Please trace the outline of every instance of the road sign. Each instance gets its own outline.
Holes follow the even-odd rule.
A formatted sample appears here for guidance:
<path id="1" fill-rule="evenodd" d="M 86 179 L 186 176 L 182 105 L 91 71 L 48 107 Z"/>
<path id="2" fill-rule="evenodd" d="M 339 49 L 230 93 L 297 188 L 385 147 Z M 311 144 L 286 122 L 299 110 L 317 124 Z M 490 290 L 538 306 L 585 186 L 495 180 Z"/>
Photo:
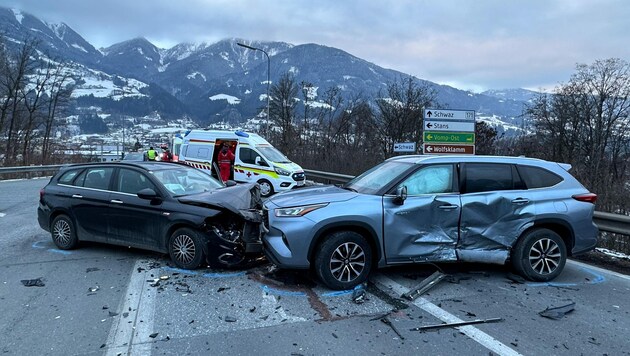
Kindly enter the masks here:
<path id="1" fill-rule="evenodd" d="M 475 111 L 467 110 L 453 110 L 431 109 L 424 109 L 424 120 L 454 120 L 475 121 Z"/>
<path id="2" fill-rule="evenodd" d="M 400 143 L 394 143 L 394 152 L 416 152 L 416 143 L 414 142 L 404 142 Z"/>
<path id="3" fill-rule="evenodd" d="M 473 121 L 468 122 L 446 121 L 432 121 L 424 120 L 424 130 L 437 131 L 450 131 L 457 132 L 455 131 L 464 132 L 475 132 L 475 122 Z"/>
<path id="4" fill-rule="evenodd" d="M 475 142 L 475 133 L 459 133 L 439 132 L 435 132 L 425 131 L 423 135 L 423 142 L 448 143 L 466 143 L 471 144 Z"/>
<path id="5" fill-rule="evenodd" d="M 474 155 L 475 151 L 475 145 L 466 145 L 444 144 L 437 144 L 423 143 L 423 152 L 426 154 L 438 155 L 455 154 L 463 154 Z"/>

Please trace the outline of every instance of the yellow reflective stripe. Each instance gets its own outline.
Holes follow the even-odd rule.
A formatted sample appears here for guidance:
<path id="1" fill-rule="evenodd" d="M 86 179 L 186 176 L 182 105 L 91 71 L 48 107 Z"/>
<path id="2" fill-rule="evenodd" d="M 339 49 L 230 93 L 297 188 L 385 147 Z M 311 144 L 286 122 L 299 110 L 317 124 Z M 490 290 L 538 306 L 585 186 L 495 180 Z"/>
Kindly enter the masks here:
<path id="1" fill-rule="evenodd" d="M 234 165 L 234 169 L 240 169 L 242 170 L 269 176 L 275 179 L 279 177 L 279 176 L 275 171 L 271 171 L 246 167 L 238 165 Z"/>

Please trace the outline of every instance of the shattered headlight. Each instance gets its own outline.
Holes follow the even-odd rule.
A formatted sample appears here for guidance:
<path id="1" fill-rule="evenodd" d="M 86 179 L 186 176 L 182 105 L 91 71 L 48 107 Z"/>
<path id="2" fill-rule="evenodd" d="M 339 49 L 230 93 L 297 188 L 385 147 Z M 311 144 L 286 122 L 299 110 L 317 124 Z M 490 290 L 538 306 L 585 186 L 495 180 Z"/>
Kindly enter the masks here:
<path id="1" fill-rule="evenodd" d="M 324 207 L 328 205 L 328 202 L 323 204 L 319 204 L 303 206 L 292 207 L 284 208 L 279 208 L 275 209 L 275 216 L 280 217 L 296 217 L 303 216 L 313 211 Z"/>
<path id="2" fill-rule="evenodd" d="M 285 176 L 288 176 L 292 173 L 284 169 L 277 166 L 274 166 L 274 169 L 277 174 Z"/>

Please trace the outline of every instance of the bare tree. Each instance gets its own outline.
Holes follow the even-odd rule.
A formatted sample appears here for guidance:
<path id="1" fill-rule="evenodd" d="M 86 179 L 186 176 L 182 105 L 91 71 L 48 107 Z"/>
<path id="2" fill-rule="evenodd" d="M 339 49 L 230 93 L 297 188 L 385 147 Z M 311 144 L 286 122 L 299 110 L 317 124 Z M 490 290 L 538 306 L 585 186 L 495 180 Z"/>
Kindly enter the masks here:
<path id="1" fill-rule="evenodd" d="M 291 155 L 293 152 L 292 144 L 296 133 L 294 122 L 296 115 L 296 111 L 298 87 L 293 76 L 288 73 L 284 73 L 280 78 L 277 84 L 273 85 L 270 90 L 271 99 L 269 108 L 271 121 L 274 126 L 271 130 L 270 135 L 274 142 L 282 152 Z"/>

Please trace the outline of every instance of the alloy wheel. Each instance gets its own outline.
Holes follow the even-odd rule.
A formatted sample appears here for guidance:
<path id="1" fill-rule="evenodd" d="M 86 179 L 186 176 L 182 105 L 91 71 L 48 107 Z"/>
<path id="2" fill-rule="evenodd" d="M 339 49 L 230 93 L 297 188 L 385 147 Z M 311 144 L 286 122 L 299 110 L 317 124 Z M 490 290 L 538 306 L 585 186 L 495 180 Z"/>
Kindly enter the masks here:
<path id="1" fill-rule="evenodd" d="M 535 242 L 532 246 L 529 253 L 529 261 L 532 268 L 536 273 L 543 275 L 553 273 L 560 265 L 562 256 L 558 244 L 552 240 L 547 238 L 543 238 Z"/>
<path id="2" fill-rule="evenodd" d="M 187 264 L 191 262 L 195 258 L 196 252 L 195 244 L 192 238 L 187 235 L 183 234 L 175 237 L 173 241 L 173 250 L 174 256 L 180 263 Z"/>
<path id="3" fill-rule="evenodd" d="M 53 236 L 55 240 L 59 245 L 66 246 L 70 244 L 71 238 L 71 228 L 69 224 L 66 220 L 61 219 L 56 221 L 53 227 Z"/>
<path id="4" fill-rule="evenodd" d="M 330 261 L 330 270 L 334 278 L 342 282 L 349 282 L 359 277 L 362 273 L 364 269 L 366 260 L 364 251 L 359 245 L 353 242 L 346 242 L 337 247 L 332 254 Z"/>

